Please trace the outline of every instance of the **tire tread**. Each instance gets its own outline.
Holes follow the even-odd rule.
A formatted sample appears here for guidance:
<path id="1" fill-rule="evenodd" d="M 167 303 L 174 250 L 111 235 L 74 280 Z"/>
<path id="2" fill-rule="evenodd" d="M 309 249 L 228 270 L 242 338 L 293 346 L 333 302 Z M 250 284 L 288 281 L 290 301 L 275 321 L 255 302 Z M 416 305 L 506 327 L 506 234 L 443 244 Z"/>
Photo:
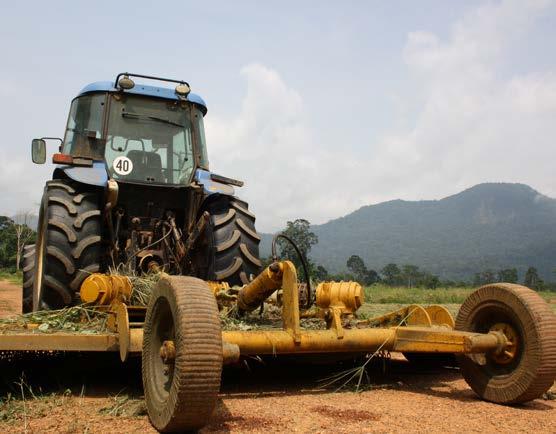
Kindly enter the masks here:
<path id="1" fill-rule="evenodd" d="M 42 293 L 43 305 L 55 309 L 74 304 L 79 301 L 78 293 L 82 282 L 88 275 L 82 271 L 100 271 L 102 267 L 102 230 L 100 206 L 100 193 L 96 190 L 92 190 L 88 187 L 70 180 L 60 179 L 47 182 L 43 199 L 47 205 L 45 218 L 43 284 Z"/>
<path id="2" fill-rule="evenodd" d="M 474 363 L 468 357 L 459 356 L 460 364 L 464 378 L 474 391 L 484 399 L 495 402 L 510 404 L 522 403 L 538 398 L 552 386 L 556 378 L 556 317 L 546 302 L 534 291 L 521 285 L 505 283 L 498 283 L 483 286 L 479 288 L 467 298 L 461 307 L 456 319 L 456 329 L 470 331 L 470 324 L 475 313 L 483 305 L 494 300 L 505 304 L 513 311 L 520 321 L 523 333 L 526 337 L 526 349 L 519 364 L 510 375 L 511 380 L 497 385 L 496 379 L 490 378 Z"/>
<path id="3" fill-rule="evenodd" d="M 145 321 L 142 372 L 145 396 L 150 420 L 155 428 L 163 432 L 180 432 L 200 429 L 207 423 L 215 407 L 220 387 L 223 360 L 222 351 L 222 334 L 216 301 L 207 283 L 197 278 L 186 276 L 167 276 L 160 280 L 151 297 Z M 148 360 L 160 357 L 157 350 L 152 348 L 151 339 L 157 324 L 152 324 L 153 310 L 159 297 L 165 297 L 168 301 L 174 317 L 176 356 L 173 372 L 174 376 L 167 400 L 162 402 L 157 399 L 153 387 L 152 365 Z"/>
<path id="4" fill-rule="evenodd" d="M 209 280 L 227 281 L 230 285 L 241 285 L 248 283 L 250 275 L 259 275 L 262 264 L 259 258 L 259 244 L 261 239 L 255 228 L 255 216 L 248 209 L 248 204 L 234 197 L 227 197 L 217 202 L 210 211 L 211 217 L 213 260 L 207 278 Z"/>

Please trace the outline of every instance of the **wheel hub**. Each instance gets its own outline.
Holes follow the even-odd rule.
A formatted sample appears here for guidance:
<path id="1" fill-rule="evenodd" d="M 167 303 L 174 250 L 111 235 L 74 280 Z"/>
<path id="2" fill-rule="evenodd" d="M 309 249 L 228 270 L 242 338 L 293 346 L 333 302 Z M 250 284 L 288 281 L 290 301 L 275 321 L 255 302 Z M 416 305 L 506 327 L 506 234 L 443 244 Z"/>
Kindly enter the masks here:
<path id="1" fill-rule="evenodd" d="M 175 346 L 173 341 L 171 341 L 165 340 L 160 348 L 159 354 L 164 364 L 170 364 L 174 362 L 176 354 L 176 351 Z"/>
<path id="2" fill-rule="evenodd" d="M 490 355 L 490 358 L 498 364 L 508 364 L 514 360 L 518 352 L 519 344 L 519 337 L 516 331 L 510 324 L 504 323 L 496 323 L 490 328 L 489 332 L 497 332 L 503 334 L 506 339 L 505 347 L 500 351 Z"/>

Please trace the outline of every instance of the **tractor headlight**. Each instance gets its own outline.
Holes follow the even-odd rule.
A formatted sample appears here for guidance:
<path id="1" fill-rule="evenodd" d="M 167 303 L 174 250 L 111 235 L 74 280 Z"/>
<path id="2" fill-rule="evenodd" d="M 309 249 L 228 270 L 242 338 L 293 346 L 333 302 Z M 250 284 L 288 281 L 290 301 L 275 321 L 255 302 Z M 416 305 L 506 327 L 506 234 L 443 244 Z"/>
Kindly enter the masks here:
<path id="1" fill-rule="evenodd" d="M 188 84 L 186 83 L 181 83 L 177 85 L 175 89 L 176 94 L 180 95 L 181 96 L 187 96 L 190 92 L 191 90 Z"/>
<path id="2" fill-rule="evenodd" d="M 122 89 L 127 90 L 132 89 L 135 85 L 134 81 L 131 79 L 126 75 L 124 75 L 118 82 L 118 86 Z"/>

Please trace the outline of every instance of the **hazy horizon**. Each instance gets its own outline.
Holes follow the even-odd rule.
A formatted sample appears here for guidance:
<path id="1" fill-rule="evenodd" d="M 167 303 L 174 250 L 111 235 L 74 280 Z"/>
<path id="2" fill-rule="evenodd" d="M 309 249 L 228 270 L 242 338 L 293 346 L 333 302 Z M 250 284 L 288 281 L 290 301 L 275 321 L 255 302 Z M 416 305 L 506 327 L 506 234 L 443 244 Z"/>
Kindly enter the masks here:
<path id="1" fill-rule="evenodd" d="M 447 195 L 439 198 L 431 199 L 424 198 L 413 200 L 409 200 L 398 198 L 387 199 L 383 201 L 374 203 L 365 204 L 353 209 L 347 211 L 341 215 L 334 216 L 324 222 L 316 223 L 311 222 L 311 226 L 321 226 L 333 221 L 347 216 L 369 206 L 379 205 L 385 203 L 397 201 L 410 202 L 416 202 L 439 201 L 455 196 L 482 185 L 495 185 L 499 184 L 506 185 L 522 185 L 530 188 L 538 194 L 552 200 L 556 200 L 556 198 L 546 195 L 526 184 L 518 183 L 497 182 L 493 181 L 492 182 L 486 181 Z M 278 232 L 286 227 L 287 222 L 286 220 L 277 228 L 270 231 L 259 231 L 259 232 L 268 234 Z M 33 218 L 38 219 L 38 207 L 36 210 L 32 209 L 28 210 L 22 210 L 20 211 L 26 215 L 29 210 L 29 215 Z M 25 216 L 17 212 L 15 213 L 7 216 L 7 217 L 14 218 L 20 217 L 22 218 L 16 219 L 18 223 L 22 223 L 21 219 Z M 304 217 L 302 216 L 292 217 L 293 220 Z"/>

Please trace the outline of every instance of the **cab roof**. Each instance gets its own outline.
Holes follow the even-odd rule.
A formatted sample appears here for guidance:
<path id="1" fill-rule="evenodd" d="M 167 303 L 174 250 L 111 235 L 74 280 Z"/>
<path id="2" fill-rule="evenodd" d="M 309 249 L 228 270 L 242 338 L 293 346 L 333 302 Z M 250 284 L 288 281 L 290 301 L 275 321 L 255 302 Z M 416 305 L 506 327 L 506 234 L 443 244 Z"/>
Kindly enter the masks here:
<path id="1" fill-rule="evenodd" d="M 180 100 L 174 89 L 167 88 L 163 87 L 151 86 L 137 83 L 132 89 L 126 90 L 119 89 L 114 86 L 114 82 L 108 81 L 98 81 L 90 84 L 86 86 L 79 92 L 78 97 L 89 93 L 98 92 L 120 92 L 162 98 L 172 100 Z M 199 106 L 199 107 L 205 116 L 207 112 L 207 107 L 205 102 L 198 94 L 189 93 L 186 98 L 186 100 Z"/>

